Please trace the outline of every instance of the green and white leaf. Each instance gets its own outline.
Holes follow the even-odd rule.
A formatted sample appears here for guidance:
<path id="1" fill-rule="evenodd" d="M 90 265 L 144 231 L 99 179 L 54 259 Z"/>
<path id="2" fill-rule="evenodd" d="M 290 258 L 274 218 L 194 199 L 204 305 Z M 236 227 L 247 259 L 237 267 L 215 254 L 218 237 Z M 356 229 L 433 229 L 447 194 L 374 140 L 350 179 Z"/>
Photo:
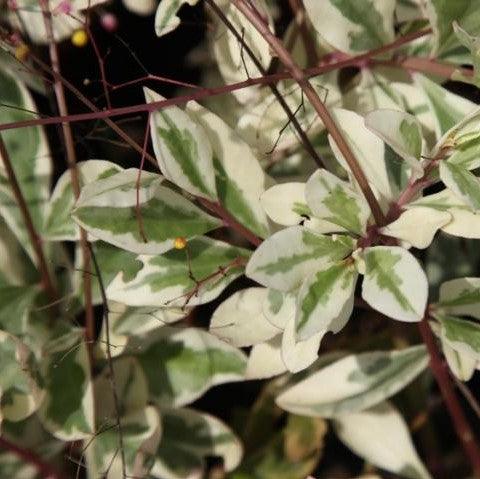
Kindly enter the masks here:
<path id="1" fill-rule="evenodd" d="M 35 307 L 35 301 L 40 292 L 39 286 L 13 286 L 6 284 L 0 286 L 0 329 L 13 335 L 20 337 L 27 332 L 28 326 L 28 319 L 31 312 Z"/>
<path id="2" fill-rule="evenodd" d="M 449 223 L 452 219 L 452 215 L 446 211 L 435 210 L 421 206 L 414 206 L 404 211 L 398 219 L 379 230 L 383 234 L 404 241 L 415 248 L 424 249 L 430 246 L 437 231 Z"/>
<path id="3" fill-rule="evenodd" d="M 46 347 L 46 355 L 42 363 L 41 368 L 46 393 L 45 398 L 39 410 L 39 414 L 43 424 L 55 437 L 65 441 L 80 440 L 91 436 L 95 432 L 94 419 L 94 401 L 89 359 L 86 345 L 83 340 L 82 331 L 76 330 L 65 334 L 49 342 Z"/>
<path id="4" fill-rule="evenodd" d="M 51 158 L 48 143 L 44 130 L 39 127 L 30 127 L 19 129 L 12 129 L 1 133 L 16 177 L 37 231 L 41 231 L 50 192 L 50 179 L 52 171 Z M 17 80 L 13 74 L 2 69 L 0 73 L 0 102 L 8 107 L 1 108 L 0 117 L 0 122 L 7 123 L 28 120 L 32 118 L 30 111 L 36 111 L 36 106 L 30 94 L 23 83 Z M 11 190 L 2 159 L 0 157 L 0 214 L 34 262 L 35 257 L 27 231 L 19 208 Z"/>
<path id="5" fill-rule="evenodd" d="M 124 7 L 134 14 L 143 16 L 147 16 L 152 14 L 156 11 L 158 4 L 156 0 L 123 0 Z"/>
<path id="6" fill-rule="evenodd" d="M 180 237 L 191 238 L 205 233 L 220 226 L 220 221 L 208 215 L 179 194 L 161 184 L 163 180 L 161 176 L 150 173 L 142 172 L 139 192 L 139 209 L 137 209 L 137 179 L 139 169 L 128 169 L 112 176 L 86 185 L 82 190 L 80 197 L 72 214 L 74 221 L 95 237 L 119 247 L 138 254 L 161 254 L 173 248 L 175 238 Z M 141 217 L 144 231 L 147 241 L 143 238 L 140 230 L 139 217 Z"/>
<path id="7" fill-rule="evenodd" d="M 353 262 L 343 261 L 321 268 L 307 278 L 301 286 L 297 299 L 297 309 L 295 321 L 297 340 L 304 341 L 317 333 L 329 331 L 336 333 L 344 327 L 350 317 L 353 310 L 354 292 L 358 274 Z"/>
<path id="8" fill-rule="evenodd" d="M 176 106 L 171 106 L 156 110 L 150 114 L 150 127 L 153 147 L 161 171 L 165 177 L 191 194 L 216 200 L 217 196 L 213 164 L 213 154 L 211 145 L 205 130 L 184 111 Z M 144 91 L 147 103 L 157 102 L 166 99 L 152 90 L 145 88 Z"/>
<path id="9" fill-rule="evenodd" d="M 328 264 L 345 258 L 353 249 L 354 245 L 352 239 L 346 236 L 338 235 L 334 237 L 330 237 L 315 233 L 301 226 L 293 226 L 277 232 L 262 243 L 255 251 L 247 265 L 246 272 L 247 276 L 265 286 L 287 292 L 299 287 L 305 277 L 319 268 Z"/>
<path id="10" fill-rule="evenodd" d="M 424 345 L 411 347 L 400 351 L 380 351 L 349 355 L 312 374 L 280 394 L 277 399 L 277 404 L 283 409 L 296 414 L 328 418 L 341 416 L 347 413 L 357 412 L 373 406 L 396 394 L 416 378 L 428 366 L 428 356 Z"/>
<path id="11" fill-rule="evenodd" d="M 385 402 L 364 411 L 344 414 L 334 419 L 333 424 L 337 435 L 343 443 L 355 453 L 369 463 L 375 466 L 388 471 L 399 477 L 411 479 L 431 479 L 431 476 L 423 464 L 416 451 L 410 435 L 408 427 L 401 415 L 390 403 Z"/>
<path id="12" fill-rule="evenodd" d="M 286 293 L 273 289 L 269 288 L 266 298 L 263 305 L 263 313 L 268 321 L 274 326 L 280 329 L 285 329 L 287 322 L 291 319 L 295 317 L 296 307 L 296 292 L 292 293 Z"/>
<path id="13" fill-rule="evenodd" d="M 282 345 L 282 336 L 277 335 L 273 338 L 265 342 L 253 346 L 249 354 L 245 376 L 246 380 L 268 379 L 283 373 L 287 371 L 287 368 L 282 358 L 281 343 Z"/>
<path id="14" fill-rule="evenodd" d="M 365 124 L 370 130 L 381 138 L 386 143 L 401 157 L 405 160 L 412 169 L 416 177 L 421 177 L 423 173 L 423 169 L 420 161 L 423 149 L 423 140 L 420 125 L 414 116 L 398 110 L 379 109 L 368 113 L 365 118 Z"/>
<path id="15" fill-rule="evenodd" d="M 340 227 L 338 231 L 347 231 L 361 236 L 365 233 L 368 220 L 370 216 L 370 210 L 365 198 L 352 189 L 348 183 L 341 180 L 326 170 L 320 169 L 315 172 L 309 179 L 306 184 L 305 191 L 305 195 L 308 207 L 316 218 L 332 223 Z"/>
<path id="16" fill-rule="evenodd" d="M 312 24 L 320 35 L 335 48 L 347 53 L 355 54 L 377 48 L 394 40 L 394 20 L 395 0 L 368 0 L 360 2 L 353 0 L 329 0 L 322 2 L 315 0 L 305 0 L 305 8 Z"/>
<path id="17" fill-rule="evenodd" d="M 465 116 L 477 109 L 476 104 L 460 96 L 450 92 L 425 76 L 414 72 L 413 76 L 416 87 L 424 92 L 432 114 L 434 115 L 436 124 L 435 128 L 438 139 L 465 118 Z"/>
<path id="18" fill-rule="evenodd" d="M 476 322 L 452 316 L 436 315 L 442 326 L 442 338 L 449 346 L 455 350 L 469 355 L 475 357 L 477 361 L 480 361 L 480 325 Z"/>
<path id="19" fill-rule="evenodd" d="M 74 207 L 75 201 L 70 172 L 66 171 L 58 180 L 48 204 L 44 224 L 42 230 L 42 235 L 46 240 L 61 241 L 78 241 L 80 238 L 79 228 L 75 224 L 71 218 L 71 213 Z M 78 163 L 79 178 L 81 187 L 92 182 L 106 178 L 122 170 L 119 166 L 109 161 L 99 160 L 91 160 Z"/>
<path id="20" fill-rule="evenodd" d="M 43 387 L 43 381 L 39 375 L 37 363 L 31 351 L 18 339 L 14 336 L 4 331 L 0 331 L 0 363 L 2 366 L 2 373 L 0 377 L 0 422 L 6 420 L 15 422 L 21 421 L 29 416 L 37 410 L 42 401 L 44 396 Z"/>
<path id="21" fill-rule="evenodd" d="M 326 331 L 321 331 L 312 335 L 312 336 L 303 341 L 298 341 L 295 329 L 295 318 L 291 318 L 287 323 L 282 337 L 281 356 L 286 367 L 290 372 L 295 373 L 299 372 L 305 369 L 315 362 L 318 358 L 318 353 L 322 339 L 326 333 Z"/>
<path id="22" fill-rule="evenodd" d="M 268 289 L 259 287 L 253 287 L 238 291 L 221 303 L 214 312 L 211 319 L 209 331 L 214 335 L 232 345 L 238 347 L 243 347 L 252 346 L 269 340 L 283 331 L 271 324 L 264 315 L 264 303 L 267 299 Z"/>
<path id="23" fill-rule="evenodd" d="M 187 111 L 191 116 L 204 130 L 212 147 L 216 186 L 219 202 L 241 223 L 262 238 L 268 237 L 270 231 L 266 215 L 259 201 L 260 196 L 264 193 L 267 178 L 251 148 L 240 136 L 235 130 L 231 128 L 218 116 L 194 102 L 189 102 L 187 106 Z"/>
<path id="24" fill-rule="evenodd" d="M 216 298 L 223 290 L 229 284 L 243 272 L 243 266 L 249 257 L 250 251 L 205 237 L 198 237 L 188 242 L 187 249 L 180 250 L 174 249 L 162 255 L 140 255 L 136 259 L 142 266 L 136 273 L 128 276 L 121 272 L 116 276 L 107 288 L 107 295 L 110 300 L 121 302 L 131 306 L 183 307 L 206 303 Z M 197 281 L 203 282 L 198 285 Z"/>
<path id="25" fill-rule="evenodd" d="M 132 338 L 130 351 L 138 360 L 146 376 L 150 391 L 151 399 L 161 407 L 173 407 L 182 406 L 197 399 L 212 386 L 227 382 L 240 381 L 244 376 L 246 365 L 246 358 L 242 351 L 235 348 L 206 332 L 195 328 L 182 329 L 167 327 L 163 327 L 142 337 Z"/>
<path id="26" fill-rule="evenodd" d="M 366 269 L 362 287 L 362 298 L 373 308 L 390 317 L 399 321 L 414 322 L 419 321 L 423 318 L 427 302 L 428 292 L 428 282 L 424 271 L 416 258 L 406 250 L 400 247 L 377 246 L 365 249 L 364 258 Z"/>
<path id="27" fill-rule="evenodd" d="M 191 409 L 183 408 L 181 409 L 162 409 L 162 419 L 163 435 L 156 452 L 155 461 L 150 474 L 154 477 L 165 479 L 194 479 L 203 477 L 205 465 L 205 458 L 214 456 L 222 458 L 225 471 L 231 471 L 237 467 L 242 457 L 243 449 L 240 441 L 228 426 L 209 414 L 201 413 Z"/>
<path id="28" fill-rule="evenodd" d="M 465 203 L 474 210 L 480 210 L 480 179 L 468 170 L 461 166 L 451 163 L 448 161 L 441 161 L 439 170 L 441 179 L 446 186 Z"/>
<path id="29" fill-rule="evenodd" d="M 467 278 L 459 278 L 445 282 L 440 286 L 439 297 L 439 305 L 447 314 L 452 315 L 470 316 L 480 320 L 480 278 L 465 277 Z"/>
<path id="30" fill-rule="evenodd" d="M 173 31 L 179 26 L 181 21 L 177 14 L 180 8 L 185 4 L 192 6 L 197 4 L 199 0 L 162 0 L 158 6 L 155 17 L 155 31 L 158 37 L 165 35 Z"/>
<path id="31" fill-rule="evenodd" d="M 286 226 L 293 226 L 302 222 L 306 217 L 311 216 L 311 212 L 307 205 L 305 195 L 305 183 L 295 182 L 275 185 L 266 190 L 260 197 L 261 205 L 270 219 L 278 224 Z"/>
<path id="32" fill-rule="evenodd" d="M 475 85 L 477 88 L 480 87 L 480 37 L 478 36 L 479 30 L 476 36 L 471 35 L 458 24 L 456 20 L 452 24 L 454 32 L 459 42 L 470 51 L 470 59 L 473 66 L 474 73 L 473 77 L 471 77 L 464 75 L 459 71 L 455 72 L 451 78 Z"/>

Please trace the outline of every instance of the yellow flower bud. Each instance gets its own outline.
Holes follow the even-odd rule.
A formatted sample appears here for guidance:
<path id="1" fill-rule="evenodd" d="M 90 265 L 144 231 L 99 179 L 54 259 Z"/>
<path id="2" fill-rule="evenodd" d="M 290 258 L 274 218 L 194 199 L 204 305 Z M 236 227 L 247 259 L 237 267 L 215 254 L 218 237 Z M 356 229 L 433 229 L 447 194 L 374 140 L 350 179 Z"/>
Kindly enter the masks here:
<path id="1" fill-rule="evenodd" d="M 79 47 L 83 47 L 87 45 L 88 41 L 88 37 L 87 32 L 83 29 L 79 29 L 74 32 L 71 37 L 71 41 L 74 46 Z"/>
<path id="2" fill-rule="evenodd" d="M 187 245 L 187 240 L 183 237 L 176 237 L 174 241 L 174 248 L 179 250 L 184 249 Z"/>

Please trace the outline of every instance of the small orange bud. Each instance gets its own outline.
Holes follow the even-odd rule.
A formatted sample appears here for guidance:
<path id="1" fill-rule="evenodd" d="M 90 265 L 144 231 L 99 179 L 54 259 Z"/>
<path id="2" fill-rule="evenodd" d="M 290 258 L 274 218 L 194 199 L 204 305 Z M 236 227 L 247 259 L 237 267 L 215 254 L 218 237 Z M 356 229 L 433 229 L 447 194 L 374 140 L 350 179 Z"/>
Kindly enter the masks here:
<path id="1" fill-rule="evenodd" d="M 174 241 L 174 248 L 179 250 L 184 249 L 187 245 L 187 240 L 183 237 L 176 237 Z"/>
<path id="2" fill-rule="evenodd" d="M 88 41 L 88 37 L 87 32 L 83 29 L 78 29 L 72 34 L 71 39 L 72 44 L 77 47 L 83 47 L 87 45 Z"/>
<path id="3" fill-rule="evenodd" d="M 27 44 L 22 43 L 16 47 L 15 52 L 15 56 L 17 60 L 21 61 L 25 61 L 28 55 L 30 50 Z"/>

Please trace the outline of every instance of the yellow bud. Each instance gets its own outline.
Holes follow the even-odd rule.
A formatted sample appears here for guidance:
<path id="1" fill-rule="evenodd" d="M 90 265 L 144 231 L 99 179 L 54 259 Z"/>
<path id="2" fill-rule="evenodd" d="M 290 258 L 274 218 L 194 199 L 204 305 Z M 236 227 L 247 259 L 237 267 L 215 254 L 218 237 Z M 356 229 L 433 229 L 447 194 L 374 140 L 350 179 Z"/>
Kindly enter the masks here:
<path id="1" fill-rule="evenodd" d="M 179 250 L 184 249 L 187 245 L 187 240 L 183 237 L 176 237 L 174 241 L 174 248 Z"/>
<path id="2" fill-rule="evenodd" d="M 30 50 L 27 44 L 21 43 L 23 44 L 18 45 L 15 50 L 15 56 L 17 60 L 22 61 L 26 60 L 27 57 Z"/>
<path id="3" fill-rule="evenodd" d="M 79 29 L 74 32 L 71 37 L 71 41 L 74 46 L 79 47 L 83 47 L 87 45 L 88 41 L 88 37 L 87 32 L 83 29 Z"/>

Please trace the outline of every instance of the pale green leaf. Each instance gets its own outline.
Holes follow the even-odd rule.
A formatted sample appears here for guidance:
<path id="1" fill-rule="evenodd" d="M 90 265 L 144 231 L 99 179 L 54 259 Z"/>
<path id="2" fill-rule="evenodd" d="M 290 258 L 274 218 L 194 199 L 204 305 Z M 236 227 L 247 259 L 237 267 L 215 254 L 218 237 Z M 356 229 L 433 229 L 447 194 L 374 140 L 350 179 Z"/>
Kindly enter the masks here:
<path id="1" fill-rule="evenodd" d="M 160 406 L 165 407 L 181 406 L 190 403 L 198 398 L 212 386 L 222 383 L 243 380 L 246 366 L 246 357 L 241 351 L 231 346 L 212 335 L 199 329 L 192 328 L 182 329 L 163 327 L 144 336 L 132 339 L 130 353 L 137 358 L 144 372 L 148 382 L 151 399 Z"/>
<path id="2" fill-rule="evenodd" d="M 400 351 L 380 351 L 363 353 L 342 358 L 312 374 L 285 391 L 277 399 L 277 404 L 283 409 L 298 414 L 319 417 L 337 417 L 347 413 L 357 412 L 373 406 L 392 396 L 404 388 L 420 374 L 428 366 L 428 355 L 424 345 L 411 347 Z"/>
<path id="3" fill-rule="evenodd" d="M 480 278 L 465 277 L 452 280 L 445 282 L 440 286 L 439 299 L 439 306 L 449 314 L 454 315 L 462 315 L 471 316 L 480 320 Z"/>
<path id="4" fill-rule="evenodd" d="M 41 290 L 36 286 L 20 286 L 0 285 L 0 329 L 16 336 L 20 336 L 27 332 L 27 322 L 30 312 L 35 306 L 35 300 Z"/>
<path id="5" fill-rule="evenodd" d="M 390 403 L 386 402 L 364 411 L 345 414 L 335 418 L 334 425 L 336 433 L 342 442 L 356 454 L 375 466 L 393 473 L 398 477 L 413 479 L 431 479 L 430 475 L 423 464 L 416 451 L 410 435 L 409 428 L 400 414 Z"/>
<path id="6" fill-rule="evenodd" d="M 294 182 L 275 185 L 271 187 L 260 196 L 260 200 L 261 204 L 269 218 L 276 223 L 286 226 L 293 226 L 302 222 L 306 217 L 311 216 L 311 212 L 307 205 L 305 195 L 305 183 Z"/>
<path id="7" fill-rule="evenodd" d="M 283 361 L 281 352 L 282 336 L 277 336 L 265 342 L 253 346 L 249 354 L 245 377 L 246 380 L 267 379 L 283 373 L 287 371 L 287 368 Z"/>
<path id="8" fill-rule="evenodd" d="M 305 0 L 305 7 L 313 26 L 321 36 L 335 48 L 348 53 L 356 53 L 371 50 L 393 41 L 394 37 L 394 18 L 395 0 L 365 0 L 361 2 L 354 0 L 328 0 L 321 2 L 314 0 Z"/>
<path id="9" fill-rule="evenodd" d="M 320 219 L 339 226 L 339 231 L 347 231 L 361 236 L 365 233 L 368 220 L 370 216 L 370 210 L 365 198 L 351 188 L 349 184 L 341 180 L 326 170 L 320 169 L 315 172 L 308 180 L 305 189 L 305 195 L 308 206 L 315 217 Z"/>
<path id="10" fill-rule="evenodd" d="M 320 332 L 331 331 L 335 333 L 342 329 L 350 317 L 353 309 L 354 290 L 356 285 L 357 275 L 353 262 L 345 261 L 321 268 L 305 280 L 300 289 L 297 300 L 296 327 L 297 340 L 303 341 Z"/>
<path id="11" fill-rule="evenodd" d="M 119 272 L 107 288 L 107 295 L 110 300 L 122 302 L 131 306 L 148 306 L 169 307 L 178 306 L 182 307 L 201 304 L 211 301 L 221 293 L 225 287 L 240 275 L 249 256 L 251 251 L 205 237 L 198 237 L 188 242 L 187 247 L 182 250 L 174 249 L 162 255 L 141 255 L 136 258 L 136 263 L 140 264 L 140 268 L 128 276 L 124 272 Z"/>
<path id="12" fill-rule="evenodd" d="M 362 297 L 368 304 L 385 315 L 397 320 L 411 322 L 419 321 L 423 318 L 427 302 L 428 286 L 426 275 L 416 258 L 411 253 L 400 247 L 377 246 L 365 249 L 364 257 L 366 268 L 362 289 Z"/>
<path id="13" fill-rule="evenodd" d="M 177 15 L 178 10 L 185 4 L 192 6 L 197 4 L 199 0 L 162 0 L 158 6 L 155 17 L 155 32 L 159 37 L 169 33 L 176 29 L 180 23 L 180 19 Z M 138 4 L 138 0 L 134 1 Z"/>
<path id="14" fill-rule="evenodd" d="M 180 237 L 191 238 L 221 226 L 220 221 L 206 214 L 181 195 L 162 185 L 162 177 L 151 173 L 142 172 L 139 190 L 139 208 L 137 208 L 137 185 L 138 169 L 128 169 L 112 176 L 89 184 L 84 187 L 72 215 L 75 222 L 89 232 L 92 236 L 129 251 L 141 254 L 161 254 L 173 248 L 175 238 Z M 145 237 L 141 233 L 141 223 Z"/>
<path id="15" fill-rule="evenodd" d="M 175 105 L 167 108 L 159 109 L 150 114 L 150 127 L 153 147 L 161 171 L 166 178 L 192 194 L 215 200 L 217 196 L 214 173 L 212 148 L 208 137 L 204 129 L 185 112 Z M 145 88 L 144 91 L 147 103 L 165 100 L 162 96 L 151 90 Z"/>
<path id="16" fill-rule="evenodd" d="M 269 288 L 268 293 L 263 305 L 263 313 L 269 322 L 276 327 L 283 330 L 289 320 L 295 317 L 296 305 L 296 293 L 286 293 L 273 289 Z"/>
<path id="17" fill-rule="evenodd" d="M 452 316 L 437 315 L 442 327 L 442 337 L 453 349 L 470 355 L 476 358 L 478 362 L 480 359 L 480 325 L 476 322 Z"/>
<path id="18" fill-rule="evenodd" d="M 256 250 L 247 265 L 246 275 L 265 286 L 287 292 L 300 286 L 306 275 L 310 274 L 320 267 L 345 258 L 353 249 L 353 242 L 351 238 L 343 236 L 330 237 L 315 233 L 301 226 L 294 226 L 280 231 L 276 233 L 262 243 Z"/>
<path id="19" fill-rule="evenodd" d="M 480 210 L 480 181 L 473 173 L 461 166 L 450 163 L 449 160 L 440 162 L 440 178 L 447 187 L 464 202 L 474 210 Z"/>

